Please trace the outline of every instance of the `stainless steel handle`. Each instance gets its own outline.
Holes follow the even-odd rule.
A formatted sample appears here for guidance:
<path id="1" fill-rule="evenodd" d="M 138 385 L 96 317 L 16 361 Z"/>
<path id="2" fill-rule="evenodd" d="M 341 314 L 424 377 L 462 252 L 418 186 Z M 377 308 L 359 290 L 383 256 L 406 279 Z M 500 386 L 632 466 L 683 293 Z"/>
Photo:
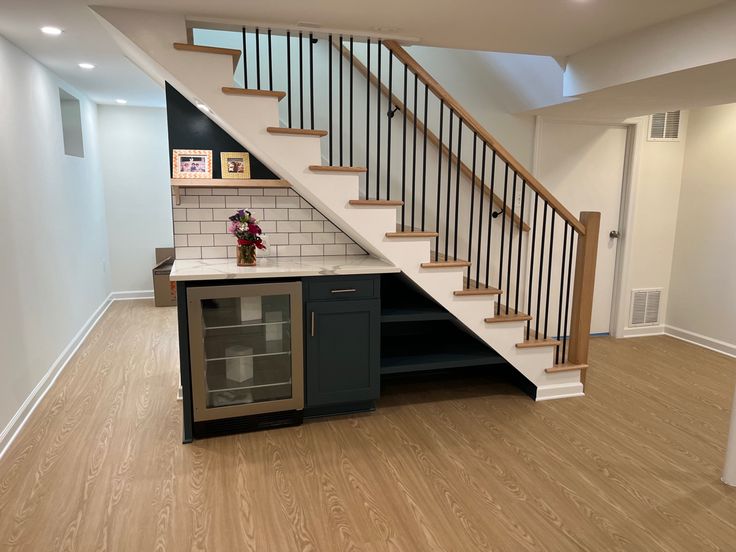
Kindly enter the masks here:
<path id="1" fill-rule="evenodd" d="M 613 239 L 620 238 L 620 234 L 619 231 L 615 230 L 611 230 L 609 234 L 609 237 Z"/>
<path id="2" fill-rule="evenodd" d="M 315 335 L 315 314 L 313 310 L 311 313 L 311 336 L 314 337 Z"/>
<path id="3" fill-rule="evenodd" d="M 349 288 L 347 289 L 335 289 L 331 290 L 331 293 L 335 294 L 338 293 L 348 293 L 355 292 L 358 290 L 354 288 Z"/>

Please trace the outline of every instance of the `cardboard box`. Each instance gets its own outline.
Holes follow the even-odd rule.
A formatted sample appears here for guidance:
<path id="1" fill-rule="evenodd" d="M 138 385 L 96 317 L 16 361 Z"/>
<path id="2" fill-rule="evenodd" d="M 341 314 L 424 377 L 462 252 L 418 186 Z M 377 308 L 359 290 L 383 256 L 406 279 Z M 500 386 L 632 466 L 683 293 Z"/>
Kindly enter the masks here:
<path id="1" fill-rule="evenodd" d="M 172 306 L 176 306 L 177 302 L 176 293 L 176 283 L 169 280 L 170 274 L 175 258 L 174 248 L 156 248 L 155 252 L 156 264 L 152 271 L 154 295 L 154 302 L 156 307 Z"/>

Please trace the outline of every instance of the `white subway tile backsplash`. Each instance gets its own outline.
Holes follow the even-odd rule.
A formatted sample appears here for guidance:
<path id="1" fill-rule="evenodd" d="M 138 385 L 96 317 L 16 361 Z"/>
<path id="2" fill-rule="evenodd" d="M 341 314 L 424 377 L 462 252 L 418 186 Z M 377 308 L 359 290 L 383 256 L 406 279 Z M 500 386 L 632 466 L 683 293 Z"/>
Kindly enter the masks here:
<path id="1" fill-rule="evenodd" d="M 273 196 L 253 196 L 251 199 L 251 206 L 253 207 L 270 208 L 274 208 L 276 205 L 276 198 Z"/>
<path id="2" fill-rule="evenodd" d="M 176 205 L 172 197 L 172 206 L 174 221 L 174 240 L 178 259 L 236 258 L 235 237 L 226 232 L 229 225 L 228 218 L 238 209 L 248 210 L 259 220 L 268 249 L 258 251 L 258 257 L 287 256 L 310 256 L 356 254 L 366 254 L 362 249 L 291 189 L 281 188 L 190 188 L 182 190 L 181 205 Z"/>
<path id="3" fill-rule="evenodd" d="M 281 208 L 300 208 L 300 199 L 296 197 L 285 196 L 283 197 L 276 197 L 276 207 Z"/>
<path id="4" fill-rule="evenodd" d="M 198 234 L 194 235 L 188 235 L 188 246 L 212 246 L 214 242 L 212 234 Z"/>
<path id="5" fill-rule="evenodd" d="M 290 220 L 311 220 L 312 216 L 312 210 L 304 208 L 305 209 L 288 209 L 289 213 L 288 218 Z"/>
<path id="6" fill-rule="evenodd" d="M 211 221 L 213 217 L 212 210 L 210 209 L 187 209 L 187 221 Z"/>
<path id="7" fill-rule="evenodd" d="M 227 247 L 202 247 L 202 259 L 215 258 L 226 258 L 227 254 Z"/>
<path id="8" fill-rule="evenodd" d="M 301 224 L 301 232 L 323 232 L 323 221 L 302 221 Z"/>
<path id="9" fill-rule="evenodd" d="M 227 223 L 223 221 L 216 221 L 211 222 L 201 222 L 201 232 L 204 233 L 218 234 L 227 232 Z"/>
<path id="10" fill-rule="evenodd" d="M 312 244 L 312 238 L 313 234 L 309 233 L 292 233 L 288 234 L 289 238 L 289 244 L 299 245 L 306 244 Z"/>
<path id="11" fill-rule="evenodd" d="M 342 255 L 346 255 L 346 244 L 325 244 L 324 247 L 324 256 Z"/>
<path id="12" fill-rule="evenodd" d="M 334 233 L 328 232 L 323 232 L 321 233 L 313 233 L 312 236 L 314 244 L 330 244 L 334 243 L 335 239 Z"/>
<path id="13" fill-rule="evenodd" d="M 324 255 L 324 245 L 301 245 L 301 256 L 320 256 Z"/>
<path id="14" fill-rule="evenodd" d="M 220 195 L 216 196 L 204 196 L 200 197 L 200 207 L 205 208 L 225 208 L 225 197 Z"/>
<path id="15" fill-rule="evenodd" d="M 174 222 L 174 234 L 200 234 L 200 222 Z"/>

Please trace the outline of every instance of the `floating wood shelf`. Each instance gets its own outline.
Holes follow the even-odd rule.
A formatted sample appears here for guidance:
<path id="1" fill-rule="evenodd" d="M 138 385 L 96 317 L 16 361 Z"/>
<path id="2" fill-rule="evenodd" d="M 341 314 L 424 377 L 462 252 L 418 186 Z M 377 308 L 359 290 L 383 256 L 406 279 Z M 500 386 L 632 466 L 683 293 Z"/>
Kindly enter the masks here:
<path id="1" fill-rule="evenodd" d="M 281 179 L 181 179 L 171 178 L 171 187 L 174 194 L 176 205 L 180 204 L 180 189 L 183 188 L 290 188 L 288 181 Z"/>

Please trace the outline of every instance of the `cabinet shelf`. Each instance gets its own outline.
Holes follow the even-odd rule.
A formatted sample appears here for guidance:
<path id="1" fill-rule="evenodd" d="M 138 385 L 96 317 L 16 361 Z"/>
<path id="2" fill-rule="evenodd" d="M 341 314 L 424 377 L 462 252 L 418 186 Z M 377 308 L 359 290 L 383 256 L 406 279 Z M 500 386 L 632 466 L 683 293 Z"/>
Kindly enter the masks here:
<path id="1" fill-rule="evenodd" d="M 227 387 L 219 389 L 212 389 L 208 390 L 208 394 L 216 393 L 220 393 L 232 391 L 237 391 L 258 389 L 274 387 L 278 386 L 291 385 L 292 381 L 288 379 L 288 381 L 265 384 L 257 385 L 253 385 L 234 387 Z"/>
<path id="2" fill-rule="evenodd" d="M 277 325 L 287 325 L 291 323 L 288 319 L 284 321 L 268 322 L 257 322 L 236 324 L 228 325 L 206 326 L 204 327 L 205 331 L 211 331 L 218 330 L 239 328 L 254 327 L 259 327 Z"/>
<path id="3" fill-rule="evenodd" d="M 277 352 L 259 353 L 247 355 L 241 355 L 229 356 L 213 358 L 206 358 L 206 362 L 212 362 L 225 361 L 230 359 L 243 358 L 249 358 L 266 357 L 280 355 L 290 355 L 292 351 L 281 351 Z"/>
<path id="4" fill-rule="evenodd" d="M 171 187 L 174 194 L 176 205 L 180 204 L 180 189 L 183 188 L 290 188 L 291 186 L 288 181 L 281 179 L 193 179 L 171 178 Z"/>

